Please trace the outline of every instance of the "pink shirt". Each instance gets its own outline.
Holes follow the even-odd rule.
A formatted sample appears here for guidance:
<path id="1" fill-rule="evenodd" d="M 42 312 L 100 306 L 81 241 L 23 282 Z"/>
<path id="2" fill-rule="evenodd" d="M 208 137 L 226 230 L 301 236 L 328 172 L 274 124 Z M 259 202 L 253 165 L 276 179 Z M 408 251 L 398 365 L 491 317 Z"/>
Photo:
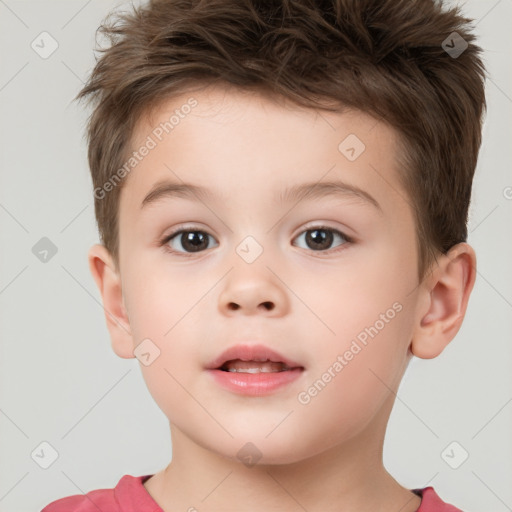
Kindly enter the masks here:
<path id="1" fill-rule="evenodd" d="M 45 507 L 41 512 L 164 512 L 154 500 L 142 484 L 153 475 L 148 475 L 136 477 L 129 475 L 124 475 L 114 489 L 101 489 L 91 491 L 84 495 L 73 495 L 54 501 Z M 417 512 L 462 512 L 461 510 L 442 501 L 431 486 L 421 489 L 415 489 L 411 491 L 423 498 Z"/>

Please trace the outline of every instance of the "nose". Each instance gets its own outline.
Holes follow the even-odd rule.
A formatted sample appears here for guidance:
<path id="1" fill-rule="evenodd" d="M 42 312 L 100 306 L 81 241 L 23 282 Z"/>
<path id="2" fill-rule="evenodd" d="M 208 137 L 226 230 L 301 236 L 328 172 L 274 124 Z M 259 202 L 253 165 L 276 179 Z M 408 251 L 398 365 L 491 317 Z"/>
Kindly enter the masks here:
<path id="1" fill-rule="evenodd" d="M 265 301 L 258 304 L 258 305 L 256 309 L 262 309 L 268 311 L 275 309 L 275 305 L 274 302 L 270 301 Z M 241 307 L 239 303 L 233 302 L 229 302 L 227 305 L 228 309 L 233 310 L 237 310 Z"/>
<path id="2" fill-rule="evenodd" d="M 234 271 L 229 274 L 224 288 L 219 297 L 219 307 L 222 313 L 226 315 L 231 315 L 235 312 L 247 315 L 263 314 L 275 316 L 285 315 L 289 308 L 289 299 L 283 288 L 283 285 L 269 269 L 261 267 L 261 271 L 248 277 L 247 273 Z"/>

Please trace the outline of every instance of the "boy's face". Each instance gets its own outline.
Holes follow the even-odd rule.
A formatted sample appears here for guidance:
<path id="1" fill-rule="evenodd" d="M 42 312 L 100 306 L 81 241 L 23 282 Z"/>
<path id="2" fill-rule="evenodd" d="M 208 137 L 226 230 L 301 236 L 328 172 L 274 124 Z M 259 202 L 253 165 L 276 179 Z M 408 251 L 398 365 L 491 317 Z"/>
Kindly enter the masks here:
<path id="1" fill-rule="evenodd" d="M 381 442 L 397 388 L 411 354 L 409 349 L 414 328 L 423 313 L 418 299 L 416 235 L 412 212 L 397 176 L 397 135 L 391 128 L 359 112 L 339 114 L 281 105 L 259 96 L 214 88 L 178 97 L 164 104 L 150 122 L 141 120 L 134 135 L 132 150 L 156 143 L 126 177 L 120 203 L 120 277 L 130 334 L 113 339 L 115 352 L 129 358 L 140 343 L 152 364 L 140 366 L 153 398 L 179 432 L 204 448 L 231 457 L 251 441 L 263 455 L 260 463 L 292 463 L 331 448 Z M 263 344 L 304 367 L 290 383 L 258 396 L 224 388 L 206 367 L 225 350 L 237 344 Z M 207 189 L 209 196 L 164 196 L 140 206 L 157 182 L 191 183 Z M 339 182 L 361 189 L 375 201 L 348 191 L 320 195 L 325 182 Z M 286 191 L 306 183 L 317 183 L 318 196 L 286 197 Z M 182 225 L 192 233 L 177 236 L 166 244 L 171 253 L 158 243 Z M 161 129 L 178 108 L 172 130 Z M 191 96 L 198 105 L 182 109 Z"/>

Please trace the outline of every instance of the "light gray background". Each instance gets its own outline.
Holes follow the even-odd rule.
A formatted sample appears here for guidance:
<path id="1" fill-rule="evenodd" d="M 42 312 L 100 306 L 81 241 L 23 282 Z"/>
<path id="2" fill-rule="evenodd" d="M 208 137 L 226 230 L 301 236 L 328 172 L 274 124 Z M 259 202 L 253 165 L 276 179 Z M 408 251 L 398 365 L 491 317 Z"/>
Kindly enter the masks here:
<path id="1" fill-rule="evenodd" d="M 93 198 L 83 135 L 88 112 L 72 101 L 93 66 L 95 30 L 109 10 L 122 2 L 104 1 L 26 1 L 0 0 L 0 160 L 1 172 L 0 205 L 1 238 L 0 285 L 1 338 L 0 353 L 0 512 L 35 512 L 56 498 L 114 486 L 123 474 L 142 475 L 157 472 L 171 460 L 171 446 L 167 420 L 148 393 L 136 360 L 120 359 L 112 352 L 99 293 L 87 267 L 87 249 L 98 240 L 93 211 Z M 487 84 L 488 110 L 470 214 L 470 241 L 478 255 L 478 275 L 462 330 L 441 356 L 432 360 L 413 359 L 402 383 L 389 424 L 384 450 L 386 468 L 405 486 L 412 488 L 433 485 L 442 498 L 470 512 L 512 511 L 512 326 L 512 247 L 511 226 L 512 188 L 511 127 L 512 120 L 511 39 L 512 0 L 472 1 L 465 3 L 464 13 L 478 21 L 477 28 L 490 77 Z M 42 59 L 31 47 L 31 43 L 42 32 L 47 30 L 60 46 L 48 59 Z M 440 454 L 454 440 L 468 451 L 470 457 L 457 469 L 450 468 Z M 30 456 L 45 440 L 58 451 L 58 459 L 45 470 Z M 57 254 L 44 264 L 31 251 L 40 238 L 47 237 L 59 248 Z"/>

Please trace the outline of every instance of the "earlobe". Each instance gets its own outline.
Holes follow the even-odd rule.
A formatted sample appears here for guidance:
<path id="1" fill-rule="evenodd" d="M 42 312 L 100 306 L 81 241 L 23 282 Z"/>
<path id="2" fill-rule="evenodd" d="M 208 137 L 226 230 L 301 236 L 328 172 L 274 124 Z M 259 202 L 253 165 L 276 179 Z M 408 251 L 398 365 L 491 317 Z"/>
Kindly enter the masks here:
<path id="1" fill-rule="evenodd" d="M 474 251 L 468 243 L 459 243 L 451 248 L 447 253 L 439 258 L 433 271 L 425 280 L 420 292 L 421 296 L 419 301 L 421 308 L 411 343 L 411 352 L 417 357 L 428 359 L 438 356 L 455 336 L 460 328 L 466 312 L 467 306 L 476 276 L 476 257 Z"/>
<path id="2" fill-rule="evenodd" d="M 111 255 L 104 245 L 96 244 L 90 248 L 88 255 L 89 268 L 102 297 L 103 306 L 107 325 L 111 338 L 111 342 L 113 350 L 119 357 L 126 358 L 134 358 L 133 349 L 133 343 L 130 325 L 125 306 L 122 291 L 120 276 L 116 269 Z"/>

